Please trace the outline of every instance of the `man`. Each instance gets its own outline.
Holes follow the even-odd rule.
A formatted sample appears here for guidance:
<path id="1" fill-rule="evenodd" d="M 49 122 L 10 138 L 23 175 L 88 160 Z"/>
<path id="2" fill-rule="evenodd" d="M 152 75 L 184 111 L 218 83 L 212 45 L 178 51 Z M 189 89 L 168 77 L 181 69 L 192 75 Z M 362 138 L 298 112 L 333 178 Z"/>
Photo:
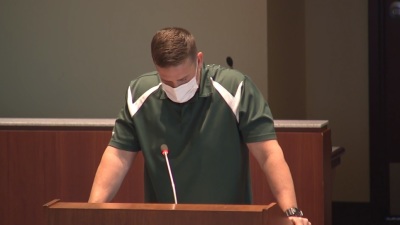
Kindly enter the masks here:
<path id="1" fill-rule="evenodd" d="M 301 217 L 302 212 L 298 209 L 291 175 L 281 149 L 276 139 L 271 113 L 267 104 L 259 91 L 248 77 L 237 71 L 214 65 L 203 66 L 203 53 L 197 51 L 194 37 L 187 30 L 180 28 L 166 28 L 157 32 L 152 39 L 151 48 L 152 57 L 157 71 L 145 74 L 132 81 L 127 92 L 126 103 L 115 123 L 112 138 L 104 153 L 93 184 L 89 202 L 107 202 L 113 198 L 120 186 L 138 151 L 142 151 L 145 162 L 145 202 L 154 202 L 169 203 L 173 202 L 188 203 L 251 204 L 251 197 L 249 170 L 249 151 L 254 155 L 264 172 L 281 209 L 287 213 L 295 224 L 310 224 L 307 219 Z M 169 149 L 168 159 L 161 153 L 160 146 L 166 144 Z M 167 166 L 166 162 L 170 163 L 174 182 L 172 186 Z"/>

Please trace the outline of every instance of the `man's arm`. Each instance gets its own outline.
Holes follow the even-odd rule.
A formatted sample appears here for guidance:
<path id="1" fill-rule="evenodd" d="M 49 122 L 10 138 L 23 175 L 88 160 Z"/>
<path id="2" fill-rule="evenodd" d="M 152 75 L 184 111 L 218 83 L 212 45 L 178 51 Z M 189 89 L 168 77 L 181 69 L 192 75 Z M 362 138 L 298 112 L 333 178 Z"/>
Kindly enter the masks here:
<path id="1" fill-rule="evenodd" d="M 273 194 L 277 200 L 279 205 L 282 210 L 288 209 L 292 207 L 297 207 L 296 197 L 292 177 L 288 166 L 284 158 L 282 150 L 280 146 L 276 140 L 268 140 L 268 141 L 249 143 L 247 145 L 250 151 L 258 162 L 267 178 L 270 187 Z"/>
<path id="2" fill-rule="evenodd" d="M 271 191 L 277 200 L 278 204 L 283 211 L 285 211 L 290 208 L 295 207 L 297 208 L 297 204 L 294 186 L 291 174 L 288 166 L 284 158 L 282 150 L 280 146 L 276 140 L 270 140 L 266 141 L 251 143 L 247 144 L 249 150 L 253 155 L 261 167 L 266 177 L 270 187 Z M 310 223 L 307 218 L 293 217 L 289 217 L 295 225 L 299 224 L 310 225 Z"/>
<path id="3" fill-rule="evenodd" d="M 105 150 L 95 176 L 89 199 L 89 203 L 107 202 L 111 201 L 119 189 L 122 182 L 131 165 L 133 160 L 137 154 L 137 152 L 135 152 L 120 150 L 112 146 L 108 146 Z"/>

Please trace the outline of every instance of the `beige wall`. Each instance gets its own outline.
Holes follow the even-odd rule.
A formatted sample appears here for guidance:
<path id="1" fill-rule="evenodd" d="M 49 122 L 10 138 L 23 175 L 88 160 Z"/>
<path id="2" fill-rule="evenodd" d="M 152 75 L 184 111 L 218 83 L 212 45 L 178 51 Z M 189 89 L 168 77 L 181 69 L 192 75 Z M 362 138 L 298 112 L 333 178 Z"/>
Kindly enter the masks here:
<path id="1" fill-rule="evenodd" d="M 329 119 L 332 132 L 332 140 L 334 145 L 342 146 L 346 148 L 342 163 L 337 169 L 335 176 L 333 192 L 333 200 L 362 202 L 369 201 L 369 167 L 368 100 L 368 27 L 367 6 L 368 2 L 363 0 L 349 1 L 306 0 L 293 2 L 270 0 L 268 4 L 268 54 L 269 98 L 276 118 L 283 119 L 297 118 L 312 119 Z M 298 105 L 306 105 L 305 112 Z M 304 89 L 298 88 L 299 83 Z M 280 27 L 277 33 L 276 27 Z M 292 46 L 294 42 L 298 46 Z"/>
<path id="2" fill-rule="evenodd" d="M 269 82 L 268 89 L 268 100 L 275 118 L 284 119 L 306 119 L 306 85 L 305 68 L 306 64 L 305 53 L 305 30 L 304 3 L 301 1 L 268 1 L 267 14 L 267 23 L 268 27 L 267 34 L 268 40 L 267 44 L 268 54 L 268 78 Z"/>
<path id="3" fill-rule="evenodd" d="M 266 54 L 266 2 L 262 0 L 233 0 L 229 1 L 219 0 L 187 1 L 183 0 L 169 1 L 152 0 L 144 1 L 83 1 L 77 0 L 59 1 L 37 0 L 39 1 L 14 0 L 1 3 L 0 12 L 0 117 L 115 117 L 122 106 L 127 86 L 132 79 L 143 73 L 154 70 L 149 50 L 151 38 L 158 29 L 167 26 L 182 26 L 193 32 L 197 39 L 199 50 L 204 51 L 206 63 L 212 63 L 226 65 L 225 60 L 228 55 L 234 59 L 234 66 L 249 75 L 261 86 L 267 87 Z M 264 95 L 267 89 L 263 88 Z"/>
<path id="4" fill-rule="evenodd" d="M 345 147 L 347 151 L 342 164 L 338 169 L 334 189 L 334 199 L 345 201 L 369 201 L 369 131 L 368 108 L 368 14 L 367 1 L 358 0 L 356 1 L 313 1 L 313 3 L 306 1 L 306 22 L 308 26 L 306 30 L 307 62 L 307 105 L 308 117 L 313 118 L 328 117 L 333 131 L 333 144 Z"/>

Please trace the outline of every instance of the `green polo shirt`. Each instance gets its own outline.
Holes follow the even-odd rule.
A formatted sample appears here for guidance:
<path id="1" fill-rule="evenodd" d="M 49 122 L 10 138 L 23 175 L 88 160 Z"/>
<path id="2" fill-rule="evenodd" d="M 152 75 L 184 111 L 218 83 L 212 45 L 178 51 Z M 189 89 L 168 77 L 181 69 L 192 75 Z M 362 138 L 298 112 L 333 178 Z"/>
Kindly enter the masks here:
<path id="1" fill-rule="evenodd" d="M 169 149 L 168 156 L 175 184 L 178 203 L 210 203 L 233 204 L 251 204 L 251 190 L 249 172 L 249 155 L 246 143 L 262 141 L 276 138 L 271 113 L 268 105 L 260 92 L 249 78 L 236 70 L 228 69 L 215 65 L 203 66 L 199 88 L 194 97 L 185 103 L 175 103 L 168 99 L 162 88 L 157 71 L 145 74 L 132 81 L 128 89 L 125 106 L 121 111 L 115 123 L 110 145 L 122 150 L 133 151 L 142 151 L 145 162 L 145 202 L 174 203 L 174 198 L 165 158 L 161 153 L 160 146 L 165 143 Z"/>

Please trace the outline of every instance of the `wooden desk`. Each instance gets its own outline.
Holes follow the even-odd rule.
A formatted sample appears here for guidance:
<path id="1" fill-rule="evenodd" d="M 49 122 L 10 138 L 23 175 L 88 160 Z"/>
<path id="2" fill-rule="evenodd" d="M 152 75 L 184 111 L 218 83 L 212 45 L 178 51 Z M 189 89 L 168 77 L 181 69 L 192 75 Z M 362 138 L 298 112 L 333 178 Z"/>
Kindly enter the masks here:
<path id="1" fill-rule="evenodd" d="M 292 225 L 292 223 L 284 214 L 277 205 L 273 204 L 267 205 L 230 205 L 208 204 L 156 204 L 134 203 L 81 203 L 53 201 L 45 205 L 46 225 L 86 225 L 90 224 L 103 225 L 139 224 L 152 225 L 226 225 Z"/>
<path id="2" fill-rule="evenodd" d="M 3 203 L 0 207 L 0 221 L 5 225 L 28 224 L 36 225 L 44 224 L 44 220 L 41 205 L 53 199 L 61 199 L 68 202 L 85 202 L 88 198 L 95 173 L 105 147 L 109 140 L 114 120 L 110 119 L 0 119 L 0 199 Z M 276 120 L 276 128 L 279 142 L 284 150 L 285 156 L 293 175 L 299 205 L 314 224 L 331 224 L 331 161 L 332 149 L 330 132 L 327 121 L 282 121 Z M 129 172 L 113 202 L 143 202 L 143 159 L 140 154 Z M 254 203 L 264 205 L 274 201 L 270 192 L 264 176 L 252 157 L 251 161 Z"/>

